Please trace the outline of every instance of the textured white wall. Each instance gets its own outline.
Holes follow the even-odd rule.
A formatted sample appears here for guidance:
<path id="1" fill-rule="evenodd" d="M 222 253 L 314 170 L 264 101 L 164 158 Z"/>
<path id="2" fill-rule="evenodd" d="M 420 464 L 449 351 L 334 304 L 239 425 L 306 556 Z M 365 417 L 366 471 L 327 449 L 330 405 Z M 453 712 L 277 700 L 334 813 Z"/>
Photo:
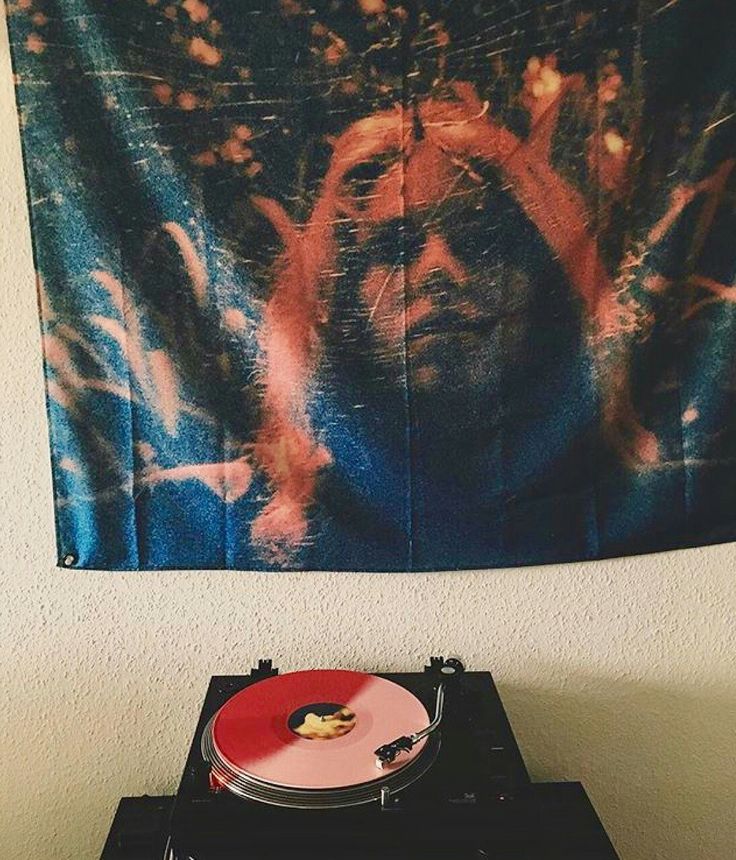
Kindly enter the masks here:
<path id="1" fill-rule="evenodd" d="M 48 449 L 32 265 L 5 29 L 0 21 L 0 188 L 0 368 L 2 393 L 0 492 L 0 858 L 96 859 L 118 798 L 123 794 L 164 793 L 174 790 L 209 674 L 244 671 L 258 656 L 272 656 L 282 669 L 335 666 L 363 669 L 414 669 L 431 653 L 458 652 L 473 667 L 494 671 L 531 772 L 540 779 L 583 779 L 624 860 L 730 860 L 735 857 L 736 601 L 736 545 L 590 564 L 446 575 L 278 575 L 205 572 L 128 574 L 90 573 L 55 569 Z"/>

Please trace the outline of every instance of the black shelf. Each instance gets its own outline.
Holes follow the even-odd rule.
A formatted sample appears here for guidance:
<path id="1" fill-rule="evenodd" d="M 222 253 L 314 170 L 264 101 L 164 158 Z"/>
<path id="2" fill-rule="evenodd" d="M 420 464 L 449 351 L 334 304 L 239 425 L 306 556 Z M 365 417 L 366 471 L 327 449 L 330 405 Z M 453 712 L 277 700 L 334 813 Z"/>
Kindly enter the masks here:
<path id="1" fill-rule="evenodd" d="M 617 860 L 617 855 L 581 783 L 564 783 L 540 783 L 532 785 L 529 790 L 536 802 L 537 812 L 534 824 L 537 848 L 505 846 L 502 853 L 492 854 L 493 860 L 602 860 Z M 124 798 L 120 801 L 101 860 L 162 860 L 167 843 L 169 819 L 174 802 L 174 797 L 145 797 Z M 458 860 L 458 854 L 447 853 L 447 860 Z M 370 855 L 361 854 L 362 860 L 371 860 Z M 375 860 L 382 856 L 376 853 Z"/>

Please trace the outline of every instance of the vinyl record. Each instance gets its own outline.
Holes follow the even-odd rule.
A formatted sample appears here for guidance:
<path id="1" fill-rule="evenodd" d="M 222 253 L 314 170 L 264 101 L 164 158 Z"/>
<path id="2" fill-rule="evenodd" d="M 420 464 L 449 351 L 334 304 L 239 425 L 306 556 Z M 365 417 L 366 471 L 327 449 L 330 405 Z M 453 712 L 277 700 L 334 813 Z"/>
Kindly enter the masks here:
<path id="1" fill-rule="evenodd" d="M 370 674 L 340 670 L 314 670 L 291 673 L 266 679 L 244 689 L 227 702 L 216 715 L 211 725 L 211 741 L 218 760 L 232 772 L 273 787 L 313 790 L 341 789 L 387 779 L 391 773 L 409 766 L 422 752 L 426 742 L 422 741 L 385 771 L 376 768 L 374 750 L 399 736 L 419 731 L 427 725 L 429 717 L 423 704 L 411 693 L 397 684 Z"/>

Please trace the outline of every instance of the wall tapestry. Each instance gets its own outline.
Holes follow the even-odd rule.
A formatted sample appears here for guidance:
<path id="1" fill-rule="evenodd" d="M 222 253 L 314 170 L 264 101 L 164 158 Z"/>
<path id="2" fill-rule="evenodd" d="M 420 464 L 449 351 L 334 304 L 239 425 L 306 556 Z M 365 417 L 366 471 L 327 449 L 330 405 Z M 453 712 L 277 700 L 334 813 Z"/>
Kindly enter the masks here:
<path id="1" fill-rule="evenodd" d="M 109 569 L 183 568 L 417 570 L 492 567 L 598 558 L 736 539 L 736 33 L 734 3 L 711 0 L 130 0 L 9 0 L 8 9 L 38 279 L 60 565 Z"/>

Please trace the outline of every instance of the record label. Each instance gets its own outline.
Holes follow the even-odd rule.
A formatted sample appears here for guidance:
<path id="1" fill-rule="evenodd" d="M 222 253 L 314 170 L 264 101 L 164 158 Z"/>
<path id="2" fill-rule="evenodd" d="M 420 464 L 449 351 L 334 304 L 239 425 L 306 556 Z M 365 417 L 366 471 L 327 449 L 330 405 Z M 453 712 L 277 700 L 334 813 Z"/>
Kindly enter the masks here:
<path id="1" fill-rule="evenodd" d="M 356 725 L 356 715 L 346 706 L 333 703 L 315 703 L 299 708 L 288 719 L 289 728 L 300 737 L 315 740 L 331 740 L 349 733 Z"/>

